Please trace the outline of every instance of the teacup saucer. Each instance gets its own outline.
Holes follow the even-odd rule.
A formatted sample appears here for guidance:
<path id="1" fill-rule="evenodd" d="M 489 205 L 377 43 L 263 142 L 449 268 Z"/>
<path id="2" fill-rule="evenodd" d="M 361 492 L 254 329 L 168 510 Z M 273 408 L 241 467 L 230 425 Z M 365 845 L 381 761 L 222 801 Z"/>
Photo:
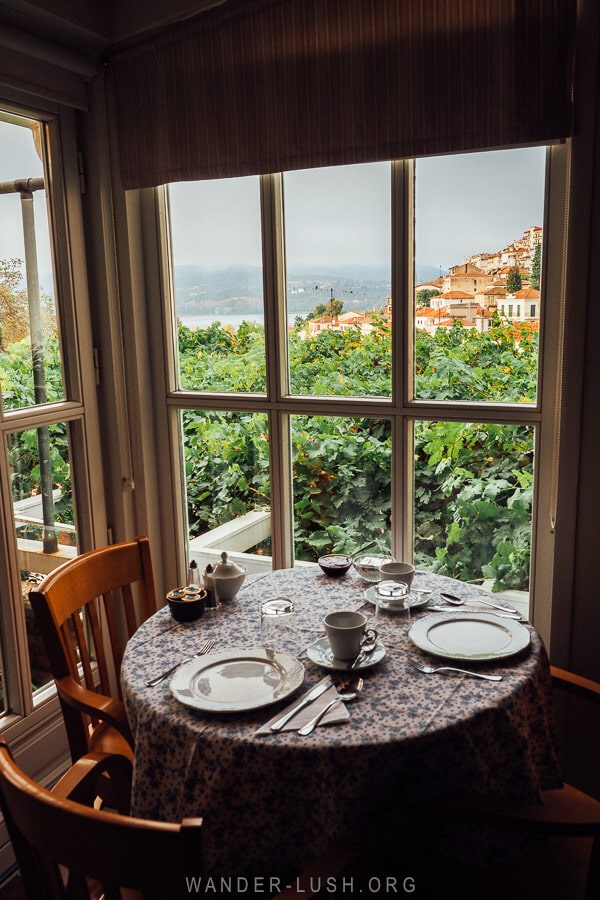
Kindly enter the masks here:
<path id="1" fill-rule="evenodd" d="M 373 605 L 377 604 L 379 608 L 394 613 L 405 612 L 404 598 L 400 599 L 389 598 L 378 595 L 376 586 L 372 586 L 364 592 L 364 596 L 367 601 Z M 423 596 L 410 592 L 410 609 L 424 606 L 428 603 L 430 595 L 429 592 Z"/>
<path id="2" fill-rule="evenodd" d="M 322 637 L 309 645 L 306 652 L 309 659 L 318 665 L 331 670 L 350 670 L 353 660 L 347 661 L 339 660 L 333 657 L 330 645 L 327 637 Z M 382 642 L 378 640 L 372 653 L 369 654 L 354 667 L 354 671 L 365 669 L 375 665 L 383 659 L 386 654 L 385 648 Z"/>

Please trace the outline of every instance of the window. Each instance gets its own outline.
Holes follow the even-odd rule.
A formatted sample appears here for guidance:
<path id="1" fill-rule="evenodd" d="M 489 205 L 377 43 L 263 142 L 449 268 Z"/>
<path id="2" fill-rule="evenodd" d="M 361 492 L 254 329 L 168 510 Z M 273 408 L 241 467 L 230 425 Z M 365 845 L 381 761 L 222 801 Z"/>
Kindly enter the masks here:
<path id="1" fill-rule="evenodd" d="M 541 328 L 503 318 L 505 295 L 521 289 L 523 276 L 506 262 L 511 246 L 520 240 L 527 263 L 535 250 L 528 238 L 532 228 L 546 229 L 546 169 L 565 150 L 559 147 L 522 149 L 287 173 L 252 179 L 172 185 L 167 188 L 173 254 L 178 372 L 168 400 L 180 442 L 182 482 L 191 552 L 202 565 L 224 549 L 244 557 L 250 568 L 301 564 L 329 551 L 351 553 L 370 540 L 399 558 L 413 558 L 418 566 L 502 590 L 530 591 L 535 540 L 535 500 L 543 452 L 541 426 L 544 386 L 555 382 L 541 370 L 539 350 L 552 309 L 543 299 Z M 211 205 L 201 199 L 221 194 L 237 206 Z M 543 360 L 551 375 L 558 351 L 550 347 Z M 202 309 L 211 319 L 193 320 L 202 293 Z M 180 287 L 194 265 L 194 282 Z M 563 237 L 551 224 L 556 241 Z"/>
<path id="2" fill-rule="evenodd" d="M 72 274 L 66 246 L 75 257 L 79 245 L 69 213 L 76 209 L 78 191 L 66 193 L 61 173 L 62 124 L 68 133 L 69 123 L 50 116 L 42 120 L 12 110 L 0 110 L 0 432 L 0 488 L 2 508 L 6 511 L 2 521 L 3 557 L 0 570 L 3 603 L 1 615 L 3 727 L 15 727 L 42 706 L 54 692 L 44 689 L 52 682 L 45 653 L 27 598 L 28 591 L 48 572 L 76 553 L 80 541 L 90 541 L 93 530 L 92 516 L 80 512 L 94 506 L 99 520 L 103 504 L 94 491 L 99 489 L 100 478 L 90 479 L 89 441 L 97 430 L 91 349 L 84 309 L 75 309 L 74 287 L 86 301 L 82 264 L 77 275 Z M 48 171 L 56 172 L 56 180 L 50 181 Z"/>

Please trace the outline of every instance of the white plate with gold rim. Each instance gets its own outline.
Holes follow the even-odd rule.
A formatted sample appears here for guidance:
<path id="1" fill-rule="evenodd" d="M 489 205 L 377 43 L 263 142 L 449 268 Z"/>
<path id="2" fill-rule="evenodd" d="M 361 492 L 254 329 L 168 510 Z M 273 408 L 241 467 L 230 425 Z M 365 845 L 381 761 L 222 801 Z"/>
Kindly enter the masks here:
<path id="1" fill-rule="evenodd" d="M 528 647 L 530 643 L 530 631 L 519 622 L 508 619 L 500 619 L 493 614 L 473 612 L 474 613 L 455 613 L 430 615 L 415 622 L 409 630 L 409 637 L 416 646 L 428 653 L 447 659 L 481 661 L 496 660 L 515 655 Z"/>
<path id="2" fill-rule="evenodd" d="M 260 648 L 231 650 L 205 655 L 181 666 L 171 679 L 170 688 L 175 698 L 185 706 L 198 710 L 210 712 L 241 712 L 266 706 L 287 697 L 303 684 L 305 668 L 298 659 L 285 652 Z"/>

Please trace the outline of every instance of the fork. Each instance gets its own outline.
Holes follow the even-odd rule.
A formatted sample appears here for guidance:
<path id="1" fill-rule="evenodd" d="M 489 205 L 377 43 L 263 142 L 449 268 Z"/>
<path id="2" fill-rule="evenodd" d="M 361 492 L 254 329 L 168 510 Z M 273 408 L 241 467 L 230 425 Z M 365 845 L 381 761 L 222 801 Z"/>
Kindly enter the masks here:
<path id="1" fill-rule="evenodd" d="M 178 669 L 182 665 L 192 660 L 209 652 L 214 646 L 214 640 L 208 640 L 202 644 L 197 652 L 179 661 L 167 670 L 145 683 L 147 687 L 153 687 L 159 684 Z"/>
<path id="2" fill-rule="evenodd" d="M 432 674 L 442 672 L 458 672 L 469 676 L 492 681 L 500 681 L 504 677 L 501 675 L 487 675 L 479 672 L 475 672 L 454 667 L 446 666 L 432 667 L 415 660 L 409 659 L 408 661 L 411 666 L 420 671 L 427 674 Z"/>

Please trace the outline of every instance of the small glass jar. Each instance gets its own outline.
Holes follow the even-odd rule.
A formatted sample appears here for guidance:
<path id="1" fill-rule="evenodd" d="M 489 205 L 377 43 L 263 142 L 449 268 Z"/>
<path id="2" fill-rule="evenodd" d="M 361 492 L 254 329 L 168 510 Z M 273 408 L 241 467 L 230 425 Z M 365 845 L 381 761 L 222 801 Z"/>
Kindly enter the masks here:
<path id="1" fill-rule="evenodd" d="M 261 643 L 266 650 L 284 651 L 295 654 L 297 650 L 297 637 L 294 613 L 294 603 L 286 597 L 274 597 L 262 602 L 260 609 Z"/>

